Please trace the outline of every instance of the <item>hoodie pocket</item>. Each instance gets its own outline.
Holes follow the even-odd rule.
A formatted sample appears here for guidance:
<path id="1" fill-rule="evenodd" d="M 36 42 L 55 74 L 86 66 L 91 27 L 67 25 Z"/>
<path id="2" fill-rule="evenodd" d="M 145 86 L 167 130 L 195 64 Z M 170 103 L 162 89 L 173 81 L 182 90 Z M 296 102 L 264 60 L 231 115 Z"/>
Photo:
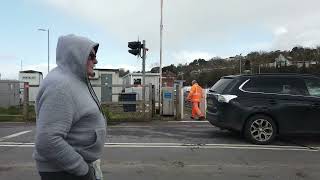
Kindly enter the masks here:
<path id="1" fill-rule="evenodd" d="M 94 143 L 88 146 L 83 147 L 80 151 L 80 153 L 86 161 L 94 161 L 100 157 L 104 146 L 105 138 L 106 134 L 106 130 L 104 129 L 97 129 L 96 128 L 95 133 L 96 138 Z"/>

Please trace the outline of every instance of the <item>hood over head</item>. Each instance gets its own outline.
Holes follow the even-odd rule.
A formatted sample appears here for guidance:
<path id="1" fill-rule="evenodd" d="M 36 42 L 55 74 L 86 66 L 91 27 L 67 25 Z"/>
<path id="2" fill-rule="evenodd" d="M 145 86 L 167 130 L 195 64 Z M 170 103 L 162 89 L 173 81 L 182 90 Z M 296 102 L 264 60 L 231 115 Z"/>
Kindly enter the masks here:
<path id="1" fill-rule="evenodd" d="M 56 63 L 59 68 L 63 71 L 67 73 L 71 73 L 82 80 L 86 81 L 87 79 L 87 66 L 86 68 L 88 58 L 91 51 L 93 48 L 97 54 L 97 52 L 99 45 L 98 43 L 94 42 L 87 38 L 79 36 L 73 35 L 65 35 L 67 36 L 63 36 L 59 37 L 56 52 Z"/>

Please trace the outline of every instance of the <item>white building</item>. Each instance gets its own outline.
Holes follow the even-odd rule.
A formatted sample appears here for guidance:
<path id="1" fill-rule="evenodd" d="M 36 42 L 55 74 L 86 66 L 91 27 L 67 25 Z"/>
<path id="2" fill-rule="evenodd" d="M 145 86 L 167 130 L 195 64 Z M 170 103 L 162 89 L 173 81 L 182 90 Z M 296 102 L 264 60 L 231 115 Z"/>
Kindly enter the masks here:
<path id="1" fill-rule="evenodd" d="M 289 60 L 293 58 L 290 57 L 287 57 L 287 58 L 281 54 L 275 59 L 276 60 L 272 63 L 269 63 L 265 65 L 262 66 L 267 67 L 280 67 L 291 66 L 295 66 L 299 68 L 303 67 L 304 65 L 307 69 L 308 68 L 313 65 L 316 65 L 317 63 L 317 62 L 313 60 L 297 61 L 293 61 Z"/>
<path id="2" fill-rule="evenodd" d="M 122 85 L 122 78 L 119 77 L 119 69 L 94 69 L 95 73 L 95 77 L 93 77 L 89 78 L 91 83 L 94 87 L 93 88 L 96 94 L 100 101 L 105 102 L 118 102 L 119 92 L 120 94 L 123 88 L 121 87 L 115 87 L 101 86 L 104 85 Z"/>
<path id="3" fill-rule="evenodd" d="M 274 62 L 270 63 L 269 63 L 266 65 L 263 66 L 272 67 L 280 67 L 291 66 L 292 64 L 293 63 L 281 54 L 276 58 L 275 58 Z"/>
<path id="4" fill-rule="evenodd" d="M 122 92 L 123 87 L 114 87 L 100 86 L 103 85 L 122 85 L 122 78 L 119 77 L 119 69 L 94 69 L 95 73 L 95 77 L 90 78 L 91 83 L 94 87 L 93 88 L 96 94 L 100 101 L 115 102 L 119 101 L 118 100 L 118 94 Z M 35 102 L 36 96 L 38 92 L 39 88 L 40 85 L 43 79 L 43 76 L 41 72 L 30 70 L 26 70 L 28 71 L 20 71 L 19 76 L 19 81 L 24 82 L 29 82 L 30 87 L 29 88 L 29 101 L 31 102 Z M 21 98 L 23 98 L 23 83 L 21 83 L 20 88 L 22 93 L 21 94 Z"/>
<path id="5" fill-rule="evenodd" d="M 318 63 L 316 61 L 313 60 L 309 61 L 298 61 L 293 63 L 299 68 L 302 68 L 304 65 L 307 69 L 308 68 L 313 65 L 316 65 Z"/>
<path id="6" fill-rule="evenodd" d="M 31 70 L 27 70 L 25 71 L 20 71 L 19 74 L 19 81 L 22 82 L 28 82 L 29 84 L 29 101 L 31 102 L 35 102 L 36 97 L 39 89 L 39 87 L 43 79 L 43 75 L 42 72 Z M 21 82 L 20 86 L 21 96 L 21 100 L 23 97 L 23 85 Z"/>
<path id="7" fill-rule="evenodd" d="M 123 77 L 123 84 L 128 85 L 135 85 L 138 87 L 126 88 L 125 91 L 128 92 L 137 92 L 138 96 L 137 97 L 140 101 L 142 98 L 142 88 L 137 86 L 142 85 L 142 80 L 143 76 L 142 73 L 129 73 Z M 158 101 L 159 101 L 159 92 L 160 78 L 160 74 L 158 73 L 145 73 L 145 84 L 147 85 L 150 83 L 155 86 L 155 100 Z M 146 88 L 146 100 L 150 99 L 149 98 L 149 90 L 150 89 Z"/>

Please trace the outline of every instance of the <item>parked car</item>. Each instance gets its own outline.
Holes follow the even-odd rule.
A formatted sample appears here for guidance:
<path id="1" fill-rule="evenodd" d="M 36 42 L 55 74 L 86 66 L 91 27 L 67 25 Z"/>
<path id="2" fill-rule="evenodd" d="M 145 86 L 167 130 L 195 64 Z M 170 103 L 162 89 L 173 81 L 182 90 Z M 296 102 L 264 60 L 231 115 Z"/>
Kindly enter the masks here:
<path id="1" fill-rule="evenodd" d="M 222 77 L 217 83 L 212 86 L 207 95 L 207 118 L 212 125 L 225 129 L 233 130 L 241 132 L 247 139 L 256 144 L 268 144 L 272 142 L 277 135 L 290 134 L 299 134 L 320 133 L 320 77 L 312 75 L 290 74 L 261 74 L 257 75 L 238 75 Z"/>

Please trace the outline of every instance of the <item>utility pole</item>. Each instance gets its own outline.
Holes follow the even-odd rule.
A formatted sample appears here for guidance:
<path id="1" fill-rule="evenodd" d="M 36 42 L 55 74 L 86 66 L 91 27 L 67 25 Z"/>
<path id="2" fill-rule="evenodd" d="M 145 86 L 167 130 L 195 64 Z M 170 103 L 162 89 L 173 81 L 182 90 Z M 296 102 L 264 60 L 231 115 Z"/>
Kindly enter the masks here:
<path id="1" fill-rule="evenodd" d="M 48 50 L 48 54 L 47 52 L 48 56 L 48 74 L 50 70 L 50 59 L 49 61 L 50 57 L 50 52 L 49 48 L 50 50 L 49 46 L 50 42 L 50 38 L 48 37 L 50 37 L 50 33 L 48 32 L 50 32 L 48 28 L 47 33 L 48 31 L 47 35 L 48 41 L 47 40 L 48 46 L 47 45 Z"/>
<path id="2" fill-rule="evenodd" d="M 143 52 L 142 57 L 142 75 L 143 73 L 142 82 L 143 86 L 142 91 L 143 107 L 143 113 L 145 116 L 145 102 L 146 104 L 145 97 L 145 84 L 146 86 L 145 79 L 145 68 L 146 52 L 146 42 L 147 41 L 143 40 L 142 49 Z"/>
<path id="3" fill-rule="evenodd" d="M 162 94 L 162 89 L 161 91 L 162 87 L 162 56 L 163 50 L 162 52 L 162 47 L 163 41 L 162 43 L 163 33 L 163 0 L 161 0 L 161 10 L 160 27 L 160 62 L 159 73 L 160 77 L 159 86 L 159 106 L 160 114 L 161 116 L 162 108 L 162 98 L 161 100 Z"/>

